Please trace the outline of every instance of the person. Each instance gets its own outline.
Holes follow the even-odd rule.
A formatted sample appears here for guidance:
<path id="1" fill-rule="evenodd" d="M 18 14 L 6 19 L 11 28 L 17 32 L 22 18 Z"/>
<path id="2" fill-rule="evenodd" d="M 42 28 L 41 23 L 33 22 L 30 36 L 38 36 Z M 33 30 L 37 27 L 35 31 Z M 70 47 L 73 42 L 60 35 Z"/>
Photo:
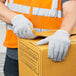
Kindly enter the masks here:
<path id="1" fill-rule="evenodd" d="M 70 0 L 65 2 L 65 0 L 49 0 L 48 1 L 44 0 L 26 0 L 8 0 L 7 2 L 7 6 L 4 5 L 5 1 L 6 0 L 0 0 L 0 19 L 6 22 L 7 24 L 6 33 L 6 37 L 4 42 L 4 46 L 7 47 L 6 60 L 5 59 L 4 72 L 5 76 L 19 76 L 18 69 L 18 50 L 17 52 L 18 44 L 18 37 L 20 38 L 33 39 L 37 37 L 37 36 L 34 35 L 30 27 L 32 26 L 37 32 L 40 32 L 54 29 L 58 29 L 55 33 L 55 34 L 44 39 L 38 42 L 36 45 L 41 45 L 49 43 L 48 56 L 48 57 L 54 61 L 60 61 L 64 60 L 68 51 L 68 49 L 70 45 L 70 39 L 69 37 L 73 29 L 75 24 L 76 24 L 76 9 L 75 11 L 76 4 L 76 0 Z M 61 1 L 62 1 L 63 5 L 62 4 L 63 10 L 63 18 L 61 15 Z"/>

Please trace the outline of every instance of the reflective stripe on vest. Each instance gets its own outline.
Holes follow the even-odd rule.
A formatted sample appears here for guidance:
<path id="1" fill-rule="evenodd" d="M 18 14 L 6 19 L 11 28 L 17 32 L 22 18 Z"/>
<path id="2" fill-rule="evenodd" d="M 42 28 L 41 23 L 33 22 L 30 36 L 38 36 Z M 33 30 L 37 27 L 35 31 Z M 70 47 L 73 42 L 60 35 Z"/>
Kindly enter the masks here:
<path id="1" fill-rule="evenodd" d="M 42 16 L 55 17 L 61 18 L 61 11 L 52 9 L 47 9 L 41 8 L 33 7 L 33 13 L 31 14 L 35 15 Z"/>
<path id="2" fill-rule="evenodd" d="M 30 12 L 30 8 L 31 7 L 27 6 L 16 4 L 9 3 L 8 5 L 7 3 L 7 6 L 10 10 L 22 13 L 29 14 Z"/>
<path id="3" fill-rule="evenodd" d="M 49 29 L 43 29 L 35 28 L 33 29 L 37 32 L 49 31 Z M 7 24 L 7 29 L 9 30 L 13 30 L 13 26 L 9 24 Z"/>
<path id="4" fill-rule="evenodd" d="M 33 6 L 33 10 L 32 15 L 44 16 L 51 17 L 56 17 L 61 18 L 61 11 L 56 9 L 58 8 L 58 0 L 53 0 L 52 7 L 51 9 L 40 8 L 34 7 Z M 30 9 L 31 7 L 30 6 L 26 6 L 17 4 L 14 3 L 13 0 L 9 0 L 11 1 L 7 4 L 7 6 L 10 10 L 22 13 L 26 14 L 30 14 Z"/>

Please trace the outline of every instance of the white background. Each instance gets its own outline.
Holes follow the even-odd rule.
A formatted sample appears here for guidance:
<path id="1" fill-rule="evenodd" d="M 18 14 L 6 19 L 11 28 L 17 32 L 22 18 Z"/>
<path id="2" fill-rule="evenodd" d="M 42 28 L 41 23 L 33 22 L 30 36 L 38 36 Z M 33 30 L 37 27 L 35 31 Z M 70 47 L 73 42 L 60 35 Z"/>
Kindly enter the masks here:
<path id="1" fill-rule="evenodd" d="M 4 39 L 5 39 L 6 29 L 6 24 L 4 22 L 0 21 L 0 76 L 4 76 L 3 73 L 3 68 L 5 59 L 6 49 L 3 45 Z"/>

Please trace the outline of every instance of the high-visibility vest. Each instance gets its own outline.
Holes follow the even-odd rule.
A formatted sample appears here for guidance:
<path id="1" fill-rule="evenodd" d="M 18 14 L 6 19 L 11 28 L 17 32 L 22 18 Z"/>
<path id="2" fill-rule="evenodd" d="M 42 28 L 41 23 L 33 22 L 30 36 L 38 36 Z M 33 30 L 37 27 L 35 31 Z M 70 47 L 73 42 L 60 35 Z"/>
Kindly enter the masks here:
<path id="1" fill-rule="evenodd" d="M 7 5 L 8 8 L 13 11 L 19 14 L 22 14 L 30 20 L 33 24 L 34 28 L 47 29 L 59 29 L 60 26 L 62 21 L 61 10 L 61 0 L 8 0 Z M 6 47 L 13 48 L 17 48 L 17 37 L 13 32 L 11 29 L 10 31 L 7 27 L 6 32 L 6 36 L 4 44 Z"/>

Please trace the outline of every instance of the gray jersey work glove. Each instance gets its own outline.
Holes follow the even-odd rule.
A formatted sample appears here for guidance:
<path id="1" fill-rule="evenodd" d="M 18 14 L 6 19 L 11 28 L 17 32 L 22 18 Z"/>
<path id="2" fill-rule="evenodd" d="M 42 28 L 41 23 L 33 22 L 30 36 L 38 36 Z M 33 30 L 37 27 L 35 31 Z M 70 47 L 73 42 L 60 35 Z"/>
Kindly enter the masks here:
<path id="1" fill-rule="evenodd" d="M 20 38 L 23 38 L 32 39 L 36 37 L 33 33 L 30 27 L 32 26 L 33 28 L 33 24 L 25 17 L 21 14 L 16 16 L 12 19 L 13 29 L 14 33 Z"/>
<path id="2" fill-rule="evenodd" d="M 70 47 L 71 42 L 69 38 L 69 34 L 65 31 L 63 30 L 59 30 L 55 32 L 55 34 L 44 39 L 39 41 L 37 44 L 38 45 L 43 45 L 49 43 L 48 53 L 48 57 L 54 61 L 60 61 L 64 60 L 66 55 L 68 51 L 69 45 Z"/>

